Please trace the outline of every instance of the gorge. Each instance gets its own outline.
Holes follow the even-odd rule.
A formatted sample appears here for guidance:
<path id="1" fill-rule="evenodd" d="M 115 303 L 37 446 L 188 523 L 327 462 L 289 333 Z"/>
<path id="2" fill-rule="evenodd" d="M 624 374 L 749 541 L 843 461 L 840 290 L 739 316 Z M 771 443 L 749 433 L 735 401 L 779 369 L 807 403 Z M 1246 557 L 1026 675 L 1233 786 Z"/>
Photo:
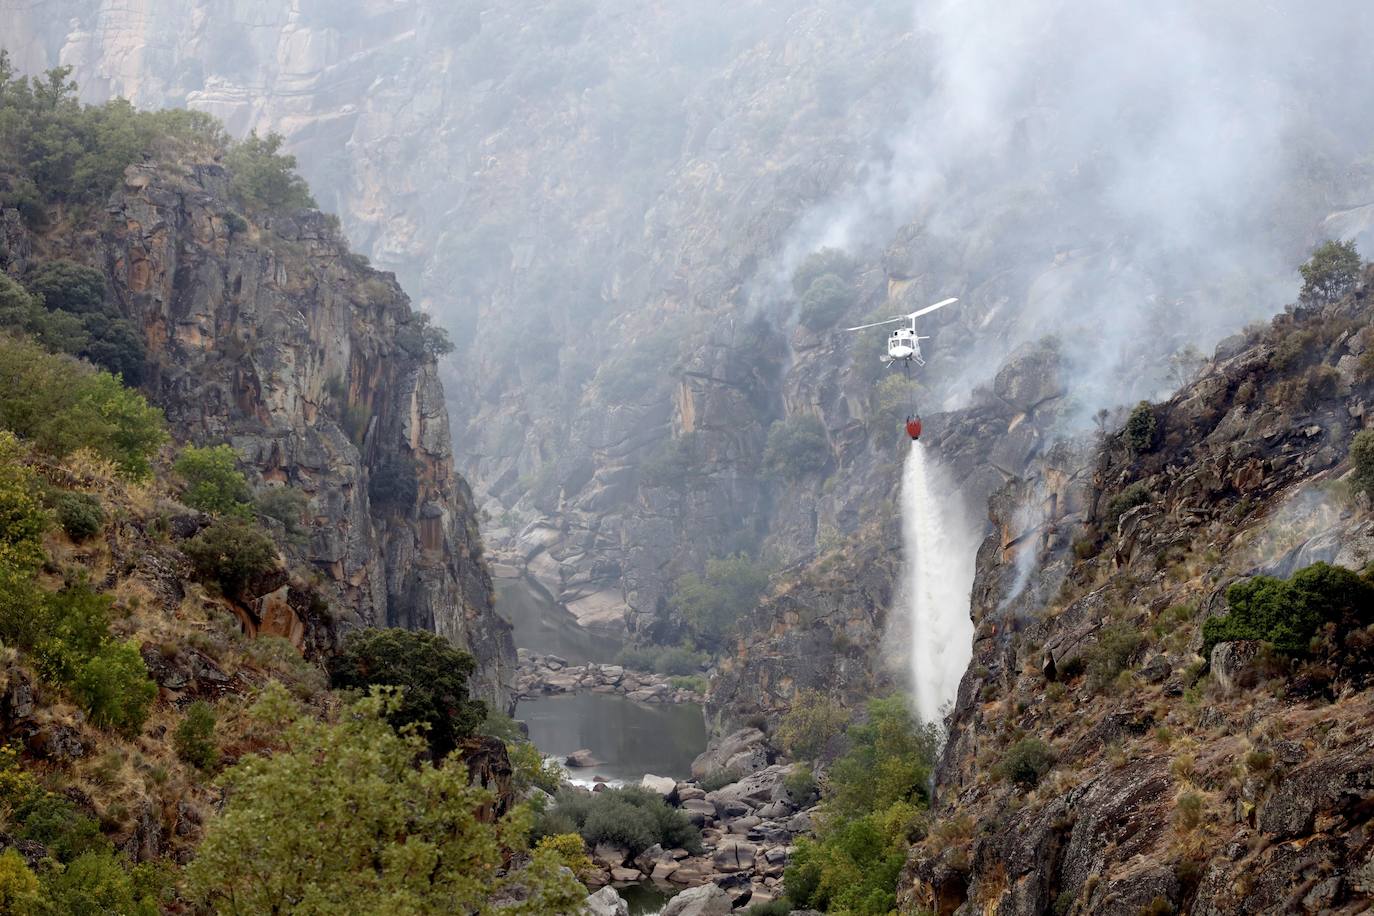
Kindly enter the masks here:
<path id="1" fill-rule="evenodd" d="M 588 841 L 587 890 L 621 872 L 671 891 L 715 888 L 725 909 L 786 903 L 800 910 L 886 913 L 1358 912 L 1370 899 L 1370 619 L 1327 607 L 1291 654 L 1232 621 L 1243 638 L 1211 639 L 1244 599 L 1236 583 L 1288 581 L 1321 561 L 1362 575 L 1371 559 L 1369 499 L 1356 445 L 1371 399 L 1371 339 L 1362 256 L 1374 251 L 1374 174 L 1364 114 L 1374 66 L 1364 48 L 1372 13 L 1353 0 L 1304 16 L 1279 4 L 750 0 L 681 5 L 621 0 L 0 0 L 0 42 L 21 74 L 67 66 L 86 103 L 206 112 L 235 140 L 278 133 L 319 205 L 252 209 L 242 199 L 229 141 L 174 155 L 149 147 L 121 168 L 113 190 L 80 204 L 48 204 L 47 223 L 30 223 L 20 173 L 0 172 L 0 266 L 17 284 L 56 260 L 93 268 L 148 350 L 140 391 L 163 412 L 177 446 L 227 444 L 253 493 L 284 486 L 306 498 L 303 534 L 281 537 L 282 573 L 296 580 L 239 603 L 248 630 L 271 632 L 266 607 L 292 608 L 282 633 L 324 667 L 349 632 L 373 626 L 437 633 L 475 656 L 470 692 L 524 727 L 549 758 L 586 750 L 597 762 L 571 769 L 572 783 L 615 788 L 666 777 L 669 804 L 707 838 L 707 853 Z M 843 330 L 959 295 L 962 305 L 927 316 L 926 364 L 911 376 L 883 369 L 877 340 Z M 544 837 L 592 832 L 556 784 L 518 786 L 547 810 Z M 900 771 L 857 802 L 851 765 Z M 520 726 L 486 725 L 521 753 Z M 883 703 L 900 696 L 913 712 L 896 725 Z M 901 419 L 917 408 L 926 423 L 916 444 Z M 874 835 L 868 854 L 834 838 Z"/>

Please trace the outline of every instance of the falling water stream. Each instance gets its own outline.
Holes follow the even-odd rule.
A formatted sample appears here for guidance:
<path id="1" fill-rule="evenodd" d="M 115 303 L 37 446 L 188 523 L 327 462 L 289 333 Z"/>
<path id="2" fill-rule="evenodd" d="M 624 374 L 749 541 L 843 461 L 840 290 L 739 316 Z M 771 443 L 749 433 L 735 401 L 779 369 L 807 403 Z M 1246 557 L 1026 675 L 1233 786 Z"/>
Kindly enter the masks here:
<path id="1" fill-rule="evenodd" d="M 941 722 L 943 708 L 955 698 L 960 680 L 971 657 L 973 629 L 969 611 L 978 539 L 958 491 L 943 468 L 920 441 L 914 441 L 905 465 L 902 486 L 903 539 L 906 562 L 905 601 L 908 607 L 911 644 L 910 668 L 917 714 L 923 722 Z"/>

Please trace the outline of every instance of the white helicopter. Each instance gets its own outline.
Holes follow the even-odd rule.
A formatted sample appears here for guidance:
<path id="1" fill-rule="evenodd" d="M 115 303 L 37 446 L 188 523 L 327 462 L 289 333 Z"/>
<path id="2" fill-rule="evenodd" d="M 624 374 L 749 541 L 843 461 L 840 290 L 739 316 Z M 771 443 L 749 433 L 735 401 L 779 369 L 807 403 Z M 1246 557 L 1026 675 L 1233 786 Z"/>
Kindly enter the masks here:
<path id="1" fill-rule="evenodd" d="M 920 341 L 929 338 L 918 335 L 916 328 L 916 319 L 958 301 L 958 298 L 949 298 L 906 315 L 847 329 L 851 331 L 859 331 L 896 322 L 909 322 L 909 326 L 896 328 L 888 337 L 885 368 L 889 368 L 898 361 L 902 361 L 908 374 L 913 362 L 919 366 L 925 365 L 921 355 Z M 923 430 L 923 424 L 920 416 L 913 407 L 913 412 L 907 415 L 905 430 L 913 442 L 919 439 Z"/>
<path id="2" fill-rule="evenodd" d="M 896 322 L 910 322 L 909 327 L 901 327 L 894 330 L 889 336 L 887 345 L 886 368 L 899 361 L 904 361 L 908 366 L 913 362 L 919 366 L 925 365 L 921 355 L 920 341 L 930 338 L 917 335 L 916 319 L 960 300 L 956 298 L 950 298 L 903 316 L 898 316 L 874 323 L 846 329 L 850 331 L 859 331 Z"/>

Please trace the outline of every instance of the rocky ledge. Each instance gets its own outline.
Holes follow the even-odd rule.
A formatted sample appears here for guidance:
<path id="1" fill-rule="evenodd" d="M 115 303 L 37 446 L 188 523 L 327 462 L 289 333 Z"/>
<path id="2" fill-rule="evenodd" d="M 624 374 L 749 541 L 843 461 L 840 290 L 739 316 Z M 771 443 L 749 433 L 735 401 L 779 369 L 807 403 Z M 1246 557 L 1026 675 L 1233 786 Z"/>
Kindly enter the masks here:
<path id="1" fill-rule="evenodd" d="M 600 693 L 611 693 L 623 695 L 632 700 L 647 703 L 703 703 L 705 698 L 703 693 L 688 683 L 690 679 L 667 677 L 652 673 L 631 670 L 622 666 L 591 663 L 573 666 L 557 655 L 539 655 L 520 648 L 518 652 L 517 697 L 524 699 L 553 694 L 575 693 L 585 690 Z"/>

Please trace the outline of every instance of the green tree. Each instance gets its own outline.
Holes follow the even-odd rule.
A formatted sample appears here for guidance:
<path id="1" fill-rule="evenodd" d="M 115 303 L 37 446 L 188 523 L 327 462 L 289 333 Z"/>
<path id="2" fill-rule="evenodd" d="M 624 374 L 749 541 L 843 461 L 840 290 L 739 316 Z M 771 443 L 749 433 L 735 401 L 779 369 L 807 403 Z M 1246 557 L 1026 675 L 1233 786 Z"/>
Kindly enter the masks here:
<path id="1" fill-rule="evenodd" d="M 37 294 L 48 309 L 78 314 L 97 312 L 103 310 L 106 291 L 104 275 L 99 271 L 66 259 L 60 259 L 43 263 L 29 274 L 26 285 L 31 293 Z"/>
<path id="2" fill-rule="evenodd" d="M 783 718 L 773 737 L 780 747 L 796 760 L 815 760 L 821 755 L 830 741 L 842 731 L 848 720 L 848 713 L 835 699 L 825 692 L 814 690 L 803 690 L 797 696 L 791 708 Z"/>
<path id="3" fill-rule="evenodd" d="M 1141 454 L 1151 451 L 1154 447 L 1157 430 L 1157 421 L 1152 407 L 1148 401 L 1141 401 L 1129 416 L 1125 428 L 1126 441 L 1134 453 Z"/>
<path id="4" fill-rule="evenodd" d="M 202 579 L 218 584 L 225 595 L 240 596 L 251 582 L 271 572 L 278 567 L 279 560 L 276 546 L 269 537 L 253 526 L 239 519 L 218 520 L 184 544 L 182 549 Z"/>
<path id="5" fill-rule="evenodd" d="M 0 911 L 15 916 L 37 916 L 41 911 L 41 900 L 38 880 L 16 849 L 9 847 L 0 854 Z"/>
<path id="6" fill-rule="evenodd" d="M 855 261 L 842 251 L 834 248 L 823 248 L 809 255 L 793 273 L 792 284 L 795 295 L 801 299 L 820 277 L 829 275 L 837 278 L 843 283 L 848 284 L 852 282 L 856 268 Z"/>
<path id="7" fill-rule="evenodd" d="M 822 472 L 830 462 L 832 454 L 825 428 L 820 419 L 810 414 L 796 414 L 786 419 L 774 422 L 769 429 L 764 456 L 764 466 L 770 473 L 788 480 L 796 480 L 808 474 Z"/>
<path id="8" fill-rule="evenodd" d="M 1350 456 L 1353 467 L 1352 483 L 1357 492 L 1362 492 L 1374 498 L 1374 430 L 1363 430 L 1354 437 L 1350 450 Z"/>
<path id="9" fill-rule="evenodd" d="M 111 728 L 130 736 L 140 733 L 157 693 L 157 686 L 150 679 L 136 643 L 106 642 L 80 669 L 71 685 L 72 693 L 96 725 Z"/>
<path id="10" fill-rule="evenodd" d="M 807 290 L 800 302 L 799 319 L 803 325 L 812 330 L 820 331 L 833 326 L 844 314 L 854 300 L 855 294 L 851 286 L 838 276 L 831 274 L 825 274 L 816 279 Z"/>
<path id="11" fill-rule="evenodd" d="M 768 585 L 768 572 L 742 553 L 734 556 L 708 559 L 704 576 L 689 572 L 675 581 L 669 606 L 682 617 L 699 640 L 708 645 L 717 645 L 731 632 L 740 617 L 752 610 Z"/>
<path id="12" fill-rule="evenodd" d="M 1299 298 L 1304 304 L 1323 305 L 1335 302 L 1355 287 L 1363 266 L 1360 256 L 1353 240 L 1341 242 L 1331 240 L 1317 247 L 1309 261 L 1299 269 L 1304 282 Z"/>
<path id="13" fill-rule="evenodd" d="M 232 190 L 248 203 L 265 209 L 314 209 L 316 204 L 305 182 L 295 171 L 297 164 L 295 156 L 281 153 L 284 140 L 279 134 L 271 133 L 264 138 L 253 132 L 244 140 L 231 146 L 225 157 L 225 164 L 230 173 Z"/>
<path id="14" fill-rule="evenodd" d="M 172 468 L 187 483 L 183 501 L 190 507 L 215 515 L 245 518 L 251 515 L 252 494 L 244 474 L 237 468 L 237 455 L 229 445 L 222 444 L 208 447 L 188 446 L 182 449 Z"/>
<path id="15" fill-rule="evenodd" d="M 35 344 L 0 336 L 0 426 L 33 443 L 38 449 L 59 459 L 82 447 L 114 462 L 127 477 L 143 478 L 151 474 L 151 458 L 167 439 L 162 412 L 107 372 L 94 370 L 68 357 L 48 353 Z"/>
<path id="16" fill-rule="evenodd" d="M 1056 758 L 1051 748 L 1038 738 L 1028 737 L 1019 740 L 1009 747 L 1001 760 L 995 767 L 995 774 L 1001 778 L 1010 781 L 1027 790 L 1034 788 L 1044 776 L 1054 765 Z"/>
<path id="17" fill-rule="evenodd" d="M 475 733 L 484 720 L 487 709 L 482 701 L 469 699 L 468 680 L 476 668 L 473 657 L 438 634 L 394 628 L 370 628 L 349 632 L 338 655 L 328 661 L 331 682 L 335 688 L 363 690 L 379 686 L 402 688 L 400 699 L 389 708 L 388 719 L 398 730 L 410 725 L 422 726 L 432 753 L 439 760 L 457 748 L 461 740 Z"/>
<path id="18" fill-rule="evenodd" d="M 1333 623 L 1350 628 L 1374 624 L 1374 584 L 1345 568 L 1324 563 L 1316 563 L 1298 571 L 1288 580 L 1267 576 L 1255 576 L 1231 585 L 1226 592 L 1228 614 L 1204 621 L 1203 657 L 1210 658 L 1213 647 L 1220 642 L 1238 640 L 1260 640 L 1271 644 L 1277 652 L 1289 655 L 1303 655 L 1309 652 L 1313 638 L 1324 625 Z"/>
<path id="19" fill-rule="evenodd" d="M 380 689 L 353 704 L 336 722 L 322 722 L 298 711 L 281 685 L 271 684 L 252 710 L 257 722 L 280 737 L 270 754 L 249 754 L 222 776 L 228 798 L 222 811 L 206 825 L 205 837 L 185 875 L 190 900 L 229 916 L 270 913 L 313 916 L 345 912 L 398 916 L 402 914 L 462 912 L 479 916 L 524 916 L 577 910 L 586 894 L 552 849 L 536 850 L 527 865 L 507 867 L 502 847 L 522 847 L 530 824 L 523 805 L 493 826 L 478 817 L 491 795 L 469 784 L 466 768 L 456 760 L 440 766 L 421 760 L 425 741 L 411 731 L 400 735 L 386 723 L 399 703 L 396 692 Z M 520 903 L 507 905 L 503 892 L 515 886 L 524 890 Z"/>
<path id="20" fill-rule="evenodd" d="M 108 914 L 128 914 L 132 916 L 157 916 L 159 909 L 156 901 L 138 893 L 130 876 L 111 851 L 87 852 L 63 868 L 54 870 L 44 876 L 43 889 L 46 914 L 69 916 L 104 916 Z"/>
<path id="21" fill-rule="evenodd" d="M 207 702 L 197 700 L 188 707 L 182 720 L 173 733 L 173 744 L 179 758 L 203 771 L 214 768 L 219 758 L 219 750 L 214 737 L 216 718 L 213 709 Z"/>

